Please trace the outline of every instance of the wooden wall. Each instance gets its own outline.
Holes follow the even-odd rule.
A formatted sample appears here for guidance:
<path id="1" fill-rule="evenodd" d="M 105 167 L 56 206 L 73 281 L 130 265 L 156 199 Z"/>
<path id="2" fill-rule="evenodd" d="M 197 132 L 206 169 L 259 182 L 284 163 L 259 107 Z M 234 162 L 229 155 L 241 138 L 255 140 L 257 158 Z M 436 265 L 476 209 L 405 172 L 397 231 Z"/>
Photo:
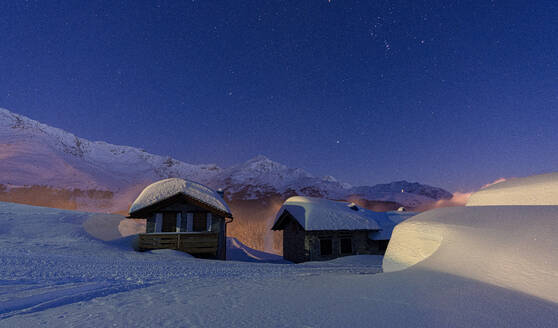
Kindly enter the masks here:
<path id="1" fill-rule="evenodd" d="M 147 233 L 155 233 L 155 214 L 165 212 L 181 212 L 182 222 L 180 232 L 185 232 L 187 231 L 186 227 L 187 213 L 207 213 L 207 210 L 192 204 L 184 202 L 178 202 L 163 208 L 158 209 L 150 215 L 147 220 L 146 229 Z M 212 218 L 211 231 L 218 233 L 218 246 L 216 258 L 222 260 L 226 259 L 226 229 L 225 218 L 212 213 Z"/>

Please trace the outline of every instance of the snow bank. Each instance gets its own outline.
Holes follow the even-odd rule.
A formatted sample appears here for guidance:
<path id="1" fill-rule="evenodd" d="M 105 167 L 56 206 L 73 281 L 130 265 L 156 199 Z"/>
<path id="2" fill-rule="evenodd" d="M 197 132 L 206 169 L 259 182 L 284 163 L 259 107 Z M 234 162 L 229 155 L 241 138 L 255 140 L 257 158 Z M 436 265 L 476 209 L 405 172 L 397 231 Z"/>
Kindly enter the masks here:
<path id="1" fill-rule="evenodd" d="M 344 256 L 334 259 L 327 261 L 310 261 L 297 264 L 298 266 L 307 267 L 322 267 L 326 265 L 330 267 L 346 266 L 365 266 L 369 268 L 377 268 L 377 273 L 381 272 L 382 262 L 383 256 L 379 255 L 354 255 L 350 256 Z"/>
<path id="2" fill-rule="evenodd" d="M 282 256 L 261 251 L 251 248 L 245 245 L 236 238 L 232 237 L 227 237 L 227 260 L 247 262 L 257 262 L 280 263 L 291 263 L 283 259 Z"/>
<path id="3" fill-rule="evenodd" d="M 91 214 L 83 223 L 83 229 L 90 235 L 96 238 L 104 241 L 108 241 L 118 239 L 123 237 L 123 235 L 120 231 L 120 227 L 122 224 L 122 222 L 130 221 L 132 220 L 126 220 L 125 217 L 119 215 L 101 214 Z"/>
<path id="4" fill-rule="evenodd" d="M 558 172 L 553 173 L 531 176 L 523 178 L 517 178 L 511 179 L 492 185 L 473 194 L 469 199 L 466 205 L 471 206 L 509 205 L 558 205 Z"/>
<path id="5" fill-rule="evenodd" d="M 198 183 L 178 178 L 170 178 L 153 183 L 145 188 L 131 206 L 129 212 L 132 213 L 140 210 L 170 197 L 180 194 L 184 194 L 224 212 L 230 214 L 231 212 L 224 200 L 218 193 L 211 189 Z"/>
<path id="6" fill-rule="evenodd" d="M 91 213 L 72 211 L 0 202 L 0 235 L 5 242 L 12 242 L 16 240 L 26 240 L 23 245 L 26 249 L 38 247 L 38 250 L 47 245 L 60 249 L 67 249 L 74 246 L 78 251 L 88 247 L 92 247 L 98 243 L 92 243 L 94 239 L 105 241 L 117 239 L 123 237 L 119 232 L 119 225 L 122 220 L 126 220 L 122 215 Z M 20 250 L 16 247 L 14 251 Z"/>
<path id="7" fill-rule="evenodd" d="M 399 224 L 394 231 L 383 262 L 384 272 L 390 272 L 401 270 L 415 265 L 421 268 L 447 273 L 529 294 L 554 302 L 558 302 L 558 229 L 558 206 L 489 206 L 485 207 L 465 207 L 443 208 L 425 212 Z"/>

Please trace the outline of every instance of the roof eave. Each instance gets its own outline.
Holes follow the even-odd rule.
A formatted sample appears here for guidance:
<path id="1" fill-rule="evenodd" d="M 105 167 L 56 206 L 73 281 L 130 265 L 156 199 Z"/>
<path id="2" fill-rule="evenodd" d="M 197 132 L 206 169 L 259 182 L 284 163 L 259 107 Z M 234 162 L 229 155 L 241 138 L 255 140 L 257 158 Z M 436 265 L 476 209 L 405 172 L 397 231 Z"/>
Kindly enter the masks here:
<path id="1" fill-rule="evenodd" d="M 233 218 L 232 213 L 224 211 L 202 201 L 196 198 L 190 196 L 182 192 L 176 194 L 161 200 L 153 204 L 130 213 L 127 218 L 146 218 L 147 214 L 155 211 L 158 209 L 169 205 L 176 201 L 185 200 L 192 203 L 213 213 L 222 216 L 226 218 Z"/>
<path id="2" fill-rule="evenodd" d="M 284 230 L 286 224 L 288 224 L 288 220 L 292 220 L 298 225 L 299 225 L 302 230 L 306 230 L 305 229 L 298 221 L 294 216 L 285 209 L 284 209 L 280 216 L 277 218 L 275 222 L 271 228 L 272 231 Z"/>

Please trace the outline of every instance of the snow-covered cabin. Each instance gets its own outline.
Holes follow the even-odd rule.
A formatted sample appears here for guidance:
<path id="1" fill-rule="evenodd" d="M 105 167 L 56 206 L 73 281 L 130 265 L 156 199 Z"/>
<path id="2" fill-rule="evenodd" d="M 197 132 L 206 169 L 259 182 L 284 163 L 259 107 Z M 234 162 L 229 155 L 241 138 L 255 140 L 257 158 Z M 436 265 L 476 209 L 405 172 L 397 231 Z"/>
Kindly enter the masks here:
<path id="1" fill-rule="evenodd" d="M 271 230 L 283 230 L 283 257 L 287 260 L 297 263 L 318 260 L 327 260 L 343 256 L 361 254 L 384 254 L 395 225 L 416 214 L 415 213 L 402 211 L 386 212 L 376 212 L 360 207 L 353 203 L 342 202 L 310 197 L 296 196 L 287 199 L 277 213 L 274 224 Z"/>
<path id="2" fill-rule="evenodd" d="M 145 188 L 131 206 L 129 212 L 129 218 L 143 218 L 147 220 L 146 233 L 139 235 L 139 249 L 152 249 L 169 248 L 181 250 L 197 256 L 221 259 L 226 259 L 226 224 L 232 221 L 232 215 L 230 210 L 221 194 L 205 186 L 195 182 L 177 178 L 171 178 L 156 182 Z"/>

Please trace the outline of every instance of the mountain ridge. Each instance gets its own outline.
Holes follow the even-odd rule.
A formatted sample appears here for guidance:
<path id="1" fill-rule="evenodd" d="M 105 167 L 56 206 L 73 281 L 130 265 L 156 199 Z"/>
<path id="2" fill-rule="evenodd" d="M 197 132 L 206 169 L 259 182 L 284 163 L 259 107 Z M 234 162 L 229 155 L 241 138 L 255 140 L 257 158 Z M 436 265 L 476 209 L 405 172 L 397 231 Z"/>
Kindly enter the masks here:
<path id="1" fill-rule="evenodd" d="M 170 177 L 177 177 L 191 179 L 215 188 L 225 188 L 228 199 L 253 200 L 278 195 L 284 198 L 293 195 L 303 195 L 337 199 L 361 198 L 368 201 L 386 201 L 410 207 L 417 207 L 443 199 L 450 199 L 452 194 L 440 188 L 409 182 L 405 180 L 371 186 L 355 186 L 339 181 L 331 176 L 317 177 L 303 169 L 288 167 L 263 155 L 259 155 L 245 162 L 224 169 L 214 164 L 190 164 L 170 157 L 151 154 L 139 148 L 111 144 L 103 141 L 90 141 L 74 134 L 42 123 L 0 107 L 0 184 L 7 186 L 46 186 L 51 188 L 104 191 L 112 192 L 117 200 L 102 210 L 121 210 L 125 203 L 130 204 L 135 193 L 151 182 Z"/>

